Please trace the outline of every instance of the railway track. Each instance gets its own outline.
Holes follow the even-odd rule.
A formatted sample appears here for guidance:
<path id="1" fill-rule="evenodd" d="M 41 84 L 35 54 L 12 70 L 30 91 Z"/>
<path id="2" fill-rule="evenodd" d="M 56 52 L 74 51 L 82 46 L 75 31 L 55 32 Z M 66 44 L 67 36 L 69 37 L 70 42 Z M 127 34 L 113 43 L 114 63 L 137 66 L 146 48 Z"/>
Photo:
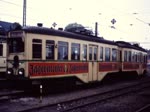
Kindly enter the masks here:
<path id="1" fill-rule="evenodd" d="M 93 104 L 94 104 L 105 101 L 122 96 L 135 92 L 137 92 L 150 87 L 150 81 L 143 81 L 145 82 L 141 82 L 134 84 L 122 87 L 121 87 L 114 89 L 102 92 L 95 93 L 87 96 L 77 98 L 73 99 L 69 99 L 64 101 L 61 101 L 56 103 L 52 103 L 42 104 L 41 102 L 41 105 L 35 106 L 29 108 L 23 109 L 18 110 L 18 112 L 25 112 L 30 111 L 30 112 L 42 110 L 42 109 L 47 108 L 53 112 L 57 111 L 62 112 L 74 111 L 75 110 L 89 106 Z"/>
<path id="2" fill-rule="evenodd" d="M 0 93 L 0 103 L 2 103 L 11 99 L 17 98 L 23 95 L 24 93 L 24 91 L 18 90 L 1 90 Z"/>
<path id="3" fill-rule="evenodd" d="M 135 111 L 136 112 L 150 112 L 150 104 L 148 104 Z"/>

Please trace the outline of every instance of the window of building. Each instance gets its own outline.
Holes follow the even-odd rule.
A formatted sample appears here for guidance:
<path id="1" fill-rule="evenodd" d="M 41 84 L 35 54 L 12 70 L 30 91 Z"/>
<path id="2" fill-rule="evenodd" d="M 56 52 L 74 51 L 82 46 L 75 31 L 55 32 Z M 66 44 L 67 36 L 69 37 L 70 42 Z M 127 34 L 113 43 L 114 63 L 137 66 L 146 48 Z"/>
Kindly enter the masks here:
<path id="1" fill-rule="evenodd" d="M 105 61 L 110 61 L 110 48 L 107 48 L 106 46 L 105 51 Z"/>
<path id="2" fill-rule="evenodd" d="M 32 43 L 33 41 L 32 48 L 32 57 L 35 58 L 42 58 L 42 40 L 38 39 L 33 39 Z"/>
<path id="3" fill-rule="evenodd" d="M 4 45 L 0 44 L 0 56 L 3 56 L 3 46 Z"/>
<path id="4" fill-rule="evenodd" d="M 68 60 L 68 42 L 66 42 L 58 41 L 58 60 Z"/>
<path id="5" fill-rule="evenodd" d="M 83 60 L 87 60 L 87 45 L 83 45 L 83 47 L 82 56 Z"/>
<path id="6" fill-rule="evenodd" d="M 46 59 L 53 59 L 54 61 L 54 45 L 55 45 L 54 41 L 50 40 L 46 40 Z"/>

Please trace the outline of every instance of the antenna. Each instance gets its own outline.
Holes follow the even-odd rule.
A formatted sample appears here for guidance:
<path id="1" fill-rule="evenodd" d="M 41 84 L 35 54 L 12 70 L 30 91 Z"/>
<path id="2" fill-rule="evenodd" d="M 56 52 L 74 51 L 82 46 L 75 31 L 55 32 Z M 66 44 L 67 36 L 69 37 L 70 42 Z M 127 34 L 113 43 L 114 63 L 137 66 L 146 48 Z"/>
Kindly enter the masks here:
<path id="1" fill-rule="evenodd" d="M 26 0 L 24 0 L 23 5 L 23 26 L 26 26 Z"/>

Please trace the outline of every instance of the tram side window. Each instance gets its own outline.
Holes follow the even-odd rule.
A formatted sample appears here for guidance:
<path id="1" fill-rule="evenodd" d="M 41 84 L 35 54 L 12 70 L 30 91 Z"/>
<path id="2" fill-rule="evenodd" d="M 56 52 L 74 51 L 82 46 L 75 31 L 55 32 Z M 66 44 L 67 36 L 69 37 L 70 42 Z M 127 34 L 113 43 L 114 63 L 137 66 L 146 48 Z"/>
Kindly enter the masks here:
<path id="1" fill-rule="evenodd" d="M 137 62 L 140 62 L 140 54 L 138 52 L 137 57 Z"/>
<path id="2" fill-rule="evenodd" d="M 129 62 L 131 62 L 131 55 L 132 55 L 130 50 L 129 53 Z"/>
<path id="3" fill-rule="evenodd" d="M 140 52 L 139 57 L 139 62 L 142 62 L 142 54 Z"/>
<path id="4" fill-rule="evenodd" d="M 117 49 L 114 49 L 113 47 L 112 52 L 112 61 L 117 61 Z"/>
<path id="5" fill-rule="evenodd" d="M 97 47 L 95 47 L 94 50 L 94 60 L 97 60 L 97 54 L 98 50 L 97 52 Z"/>
<path id="6" fill-rule="evenodd" d="M 80 44 L 74 43 L 72 43 L 71 46 L 71 60 L 80 60 Z"/>
<path id="7" fill-rule="evenodd" d="M 83 45 L 83 52 L 82 56 L 83 60 L 87 60 L 87 45 Z"/>
<path id="8" fill-rule="evenodd" d="M 54 41 L 50 40 L 47 40 L 46 43 L 46 59 L 54 59 L 54 43 L 55 45 Z"/>
<path id="9" fill-rule="evenodd" d="M 131 61 L 136 62 L 136 53 L 134 51 L 132 57 L 133 60 Z"/>
<path id="10" fill-rule="evenodd" d="M 124 51 L 124 62 L 127 62 L 127 51 Z"/>
<path id="11" fill-rule="evenodd" d="M 141 54 L 141 62 L 143 62 L 143 54 Z"/>
<path id="12" fill-rule="evenodd" d="M 137 62 L 137 53 L 135 51 L 135 62 Z"/>
<path id="13" fill-rule="evenodd" d="M 89 60 L 92 60 L 92 47 L 89 47 Z"/>
<path id="14" fill-rule="evenodd" d="M 4 45 L 0 44 L 0 56 L 3 56 L 3 46 Z"/>
<path id="15" fill-rule="evenodd" d="M 146 54 L 146 62 L 147 64 L 148 57 Z"/>
<path id="16" fill-rule="evenodd" d="M 110 48 L 107 48 L 106 46 L 105 51 L 105 61 L 110 61 Z"/>
<path id="17" fill-rule="evenodd" d="M 33 42 L 32 47 L 32 54 L 33 52 L 32 57 L 35 58 L 42 58 L 42 40 L 38 39 L 33 39 L 32 42 Z"/>
<path id="18" fill-rule="evenodd" d="M 100 47 L 100 61 L 103 61 L 103 47 Z"/>
<path id="19" fill-rule="evenodd" d="M 144 61 L 146 64 L 147 60 L 147 55 L 144 55 Z"/>
<path id="20" fill-rule="evenodd" d="M 145 62 L 145 55 L 143 55 L 143 62 Z"/>
<path id="21" fill-rule="evenodd" d="M 66 42 L 58 41 L 58 60 L 68 60 L 68 43 Z"/>

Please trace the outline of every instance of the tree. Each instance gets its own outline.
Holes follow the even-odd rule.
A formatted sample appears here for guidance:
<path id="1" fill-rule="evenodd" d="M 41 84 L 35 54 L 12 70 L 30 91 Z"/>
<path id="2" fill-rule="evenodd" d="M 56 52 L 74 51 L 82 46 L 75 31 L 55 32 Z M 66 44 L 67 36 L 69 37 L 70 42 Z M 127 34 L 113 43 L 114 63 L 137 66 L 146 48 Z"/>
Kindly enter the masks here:
<path id="1" fill-rule="evenodd" d="M 70 23 L 72 24 L 68 24 L 65 28 L 65 31 L 76 33 L 82 34 L 85 35 L 93 35 L 93 31 L 89 29 L 88 29 L 82 25 L 80 24 L 74 23 Z"/>

